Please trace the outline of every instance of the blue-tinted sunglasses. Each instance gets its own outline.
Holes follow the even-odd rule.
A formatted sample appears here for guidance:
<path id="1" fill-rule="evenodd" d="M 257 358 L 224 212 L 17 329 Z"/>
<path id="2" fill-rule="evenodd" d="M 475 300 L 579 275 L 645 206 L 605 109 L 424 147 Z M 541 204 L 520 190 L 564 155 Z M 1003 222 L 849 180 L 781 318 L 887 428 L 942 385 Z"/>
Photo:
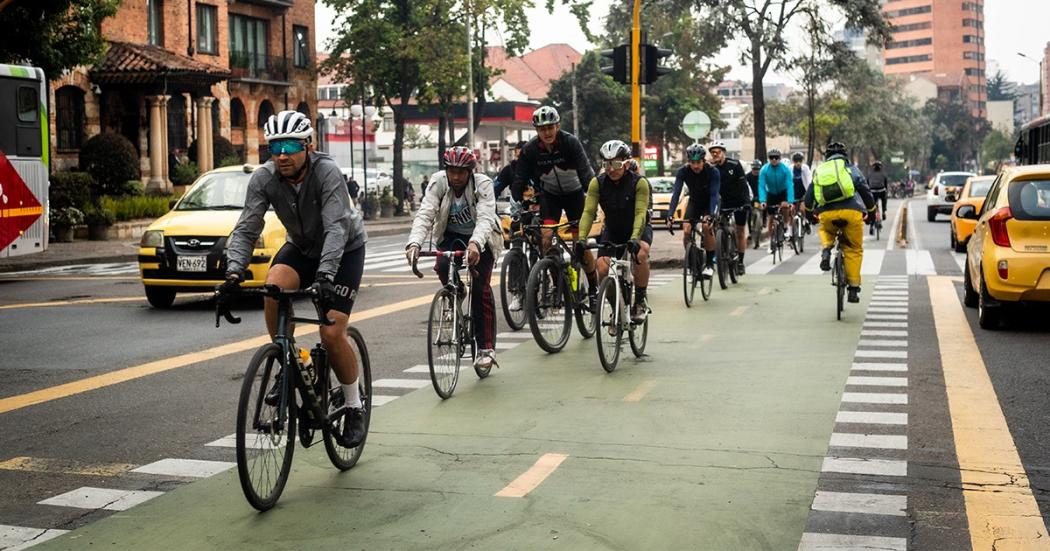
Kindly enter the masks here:
<path id="1" fill-rule="evenodd" d="M 288 154 L 290 155 L 304 151 L 306 146 L 303 142 L 296 140 L 278 140 L 270 143 L 270 151 L 273 156 L 278 156 L 284 154 Z"/>

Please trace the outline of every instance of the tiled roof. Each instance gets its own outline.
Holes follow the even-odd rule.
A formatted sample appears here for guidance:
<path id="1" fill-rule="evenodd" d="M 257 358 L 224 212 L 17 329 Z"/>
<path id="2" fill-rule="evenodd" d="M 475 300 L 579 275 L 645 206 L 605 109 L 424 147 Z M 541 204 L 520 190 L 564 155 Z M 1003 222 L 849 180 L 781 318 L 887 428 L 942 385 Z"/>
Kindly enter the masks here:
<path id="1" fill-rule="evenodd" d="M 501 79 L 528 96 L 532 100 L 540 101 L 546 97 L 552 82 L 571 70 L 573 64 L 581 61 L 583 55 L 567 44 L 559 43 L 547 45 L 517 57 L 508 57 L 504 48 L 496 45 L 488 48 L 486 62 L 488 66 L 504 71 L 494 79 Z"/>
<path id="2" fill-rule="evenodd" d="M 92 81 L 103 83 L 123 83 L 127 84 L 156 82 L 164 78 L 183 80 L 195 80 L 208 83 L 221 81 L 230 77 L 231 73 L 226 69 L 183 56 L 156 46 L 121 42 L 110 42 L 109 47 L 102 61 L 94 66 L 89 72 Z"/>

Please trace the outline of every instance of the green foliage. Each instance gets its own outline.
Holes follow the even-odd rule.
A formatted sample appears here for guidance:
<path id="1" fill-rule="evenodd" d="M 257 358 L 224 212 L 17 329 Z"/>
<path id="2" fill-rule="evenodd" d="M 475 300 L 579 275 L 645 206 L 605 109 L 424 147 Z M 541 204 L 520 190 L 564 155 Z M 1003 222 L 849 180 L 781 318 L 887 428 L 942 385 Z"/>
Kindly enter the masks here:
<path id="1" fill-rule="evenodd" d="M 0 26 L 5 30 L 0 35 L 0 63 L 28 63 L 42 68 L 49 79 L 59 78 L 63 71 L 81 65 L 90 65 L 98 61 L 105 50 L 105 42 L 100 31 L 102 21 L 116 13 L 120 0 L 26 0 L 14 2 L 0 10 Z"/>
<path id="2" fill-rule="evenodd" d="M 224 161 L 231 157 L 239 159 L 234 164 L 241 164 L 242 162 L 233 144 L 227 139 L 221 136 L 213 136 L 213 143 L 212 159 L 217 160 Z M 190 160 L 197 160 L 197 140 L 194 140 L 190 145 L 187 151 L 187 155 Z M 230 166 L 220 164 L 217 166 Z"/>
<path id="3" fill-rule="evenodd" d="M 1011 100 L 1015 98 L 1016 94 L 1013 83 L 1009 82 L 1005 74 L 1000 70 L 995 73 L 987 82 L 987 97 L 988 101 L 992 101 Z"/>
<path id="4" fill-rule="evenodd" d="M 193 183 L 199 175 L 199 169 L 196 163 L 192 162 L 189 162 L 173 167 L 169 176 L 174 185 L 188 185 Z"/>
<path id="5" fill-rule="evenodd" d="M 49 197 L 50 205 L 53 211 L 70 207 L 82 208 L 90 203 L 92 180 L 90 174 L 83 172 L 66 171 L 68 172 L 56 172 L 50 176 Z"/>
<path id="6" fill-rule="evenodd" d="M 112 226 L 116 221 L 116 216 L 112 208 L 106 206 L 101 203 L 89 206 L 85 211 L 85 223 L 89 226 Z"/>
<path id="7" fill-rule="evenodd" d="M 49 211 L 49 221 L 52 227 L 70 227 L 79 225 L 85 223 L 85 215 L 81 210 L 75 207 L 67 206 L 58 208 L 52 207 Z"/>
<path id="8" fill-rule="evenodd" d="M 410 148 L 431 148 L 437 145 L 430 141 L 429 136 L 422 133 L 418 125 L 406 125 L 405 132 L 405 145 Z"/>
<path id="9" fill-rule="evenodd" d="M 947 102 L 936 99 L 930 99 L 923 110 L 931 125 L 932 141 L 930 152 L 931 164 L 942 170 L 960 170 L 973 167 L 985 137 L 991 129 L 990 124 L 986 119 L 974 116 L 966 105 L 958 102 Z"/>
<path id="10" fill-rule="evenodd" d="M 1009 160 L 1013 154 L 1015 141 L 1013 137 L 997 129 L 992 129 L 984 138 L 982 146 L 982 157 L 985 163 L 985 168 L 992 168 L 992 175 L 998 172 L 1004 161 Z"/>
<path id="11" fill-rule="evenodd" d="M 239 156 L 228 156 L 221 159 L 218 163 L 218 167 L 223 167 L 239 165 L 243 164 Z"/>
<path id="12" fill-rule="evenodd" d="M 602 143 L 611 139 L 620 139 L 630 143 L 630 97 L 627 88 L 617 83 L 610 77 L 601 73 L 600 66 L 600 57 L 596 51 L 586 53 L 577 67 L 577 98 L 579 102 L 579 136 L 584 148 L 592 162 L 598 158 L 598 151 Z M 552 83 L 545 104 L 552 105 L 557 108 L 562 117 L 561 128 L 572 131 L 573 125 L 572 100 L 572 75 L 568 74 Z"/>
<path id="13" fill-rule="evenodd" d="M 89 138 L 81 147 L 79 155 L 79 169 L 89 173 L 93 180 L 92 196 L 97 197 L 104 195 L 123 195 L 129 192 L 126 182 L 140 178 L 139 161 L 136 150 L 130 141 L 122 135 L 114 132 L 106 132 Z"/>
<path id="14" fill-rule="evenodd" d="M 116 221 L 123 221 L 147 218 L 156 218 L 165 214 L 170 210 L 169 205 L 171 197 L 164 195 L 152 196 L 116 197 L 101 197 L 100 206 L 112 212 Z"/>

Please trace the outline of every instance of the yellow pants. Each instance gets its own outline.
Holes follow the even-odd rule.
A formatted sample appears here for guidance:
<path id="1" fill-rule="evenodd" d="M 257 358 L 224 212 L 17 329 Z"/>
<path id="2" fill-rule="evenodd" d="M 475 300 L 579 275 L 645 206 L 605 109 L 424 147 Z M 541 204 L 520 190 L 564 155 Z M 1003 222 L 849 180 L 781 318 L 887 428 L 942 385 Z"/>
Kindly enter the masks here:
<path id="1" fill-rule="evenodd" d="M 846 281 L 849 286 L 859 287 L 861 283 L 861 269 L 863 257 L 863 236 L 864 230 L 863 213 L 850 209 L 841 209 L 823 212 L 819 214 L 820 226 L 820 236 L 823 250 L 832 247 L 838 230 L 832 223 L 837 220 L 844 220 L 848 224 L 843 230 L 845 238 L 842 244 Z"/>

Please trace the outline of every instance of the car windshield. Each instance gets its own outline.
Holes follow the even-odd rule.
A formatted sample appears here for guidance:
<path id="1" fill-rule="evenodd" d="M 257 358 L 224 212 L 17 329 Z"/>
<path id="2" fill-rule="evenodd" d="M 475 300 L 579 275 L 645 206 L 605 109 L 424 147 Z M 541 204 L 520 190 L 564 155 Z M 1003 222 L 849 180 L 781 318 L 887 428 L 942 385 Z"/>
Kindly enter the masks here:
<path id="1" fill-rule="evenodd" d="M 177 206 L 175 210 L 243 210 L 247 189 L 251 174 L 240 171 L 235 172 L 219 172 L 205 175 L 195 184 Z"/>
<path id="2" fill-rule="evenodd" d="M 1032 180 L 1015 182 L 1011 186 L 1009 196 L 1011 209 L 1015 217 L 1020 220 L 1036 220 L 1043 221 L 1050 220 L 1050 180 Z"/>
<path id="3" fill-rule="evenodd" d="M 972 181 L 969 193 L 971 197 L 986 197 L 991 186 L 995 179 L 988 179 L 986 180 L 976 180 Z"/>
<path id="4" fill-rule="evenodd" d="M 649 180 L 652 193 L 671 193 L 673 189 L 673 185 L 674 181 L 670 179 L 658 178 L 653 178 Z"/>
<path id="5" fill-rule="evenodd" d="M 951 174 L 940 176 L 940 184 L 944 186 L 961 186 L 965 184 L 966 180 L 972 176 L 968 174 Z"/>

